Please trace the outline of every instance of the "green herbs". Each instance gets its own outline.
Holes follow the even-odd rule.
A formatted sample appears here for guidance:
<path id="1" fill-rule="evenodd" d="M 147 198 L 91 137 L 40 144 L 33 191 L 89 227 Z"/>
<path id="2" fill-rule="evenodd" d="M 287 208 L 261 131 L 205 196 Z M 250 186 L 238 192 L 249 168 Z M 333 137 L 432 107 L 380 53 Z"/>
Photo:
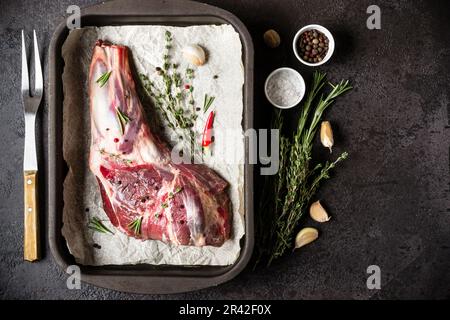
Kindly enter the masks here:
<path id="1" fill-rule="evenodd" d="M 194 70 L 190 68 L 187 68 L 185 72 L 185 75 L 188 80 L 190 80 L 194 79 Z"/>
<path id="2" fill-rule="evenodd" d="M 121 156 L 122 155 L 106 152 L 103 148 L 99 150 L 100 154 L 108 156 L 112 159 L 117 160 L 115 161 L 120 162 L 128 165 L 132 164 L 132 160 L 126 159 Z"/>
<path id="3" fill-rule="evenodd" d="M 179 186 L 177 187 L 176 187 L 174 191 L 167 194 L 167 200 L 172 200 L 176 194 L 182 191 L 183 189 L 183 188 Z M 169 203 L 167 202 L 162 202 L 161 205 L 162 208 L 165 209 L 169 207 Z"/>
<path id="4" fill-rule="evenodd" d="M 179 150 L 180 155 L 190 156 L 193 163 L 195 156 L 200 154 L 200 148 L 197 148 L 195 138 L 199 133 L 195 131 L 195 124 L 198 118 L 197 111 L 201 111 L 200 106 L 196 106 L 196 102 L 194 98 L 194 88 L 193 83 L 195 76 L 195 70 L 190 67 L 186 67 L 185 71 L 180 70 L 180 65 L 172 60 L 171 50 L 173 47 L 173 35 L 167 30 L 164 35 L 165 43 L 163 54 L 163 66 L 157 68 L 155 74 L 150 77 L 144 74 L 140 75 L 145 92 L 149 95 L 151 99 L 166 125 L 175 132 L 177 137 L 181 140 L 188 141 L 190 152 L 185 152 L 188 150 Z M 213 97 L 210 102 L 208 107 L 213 103 L 214 99 Z"/>
<path id="5" fill-rule="evenodd" d="M 174 198 L 175 194 L 176 194 L 182 191 L 183 188 L 181 187 L 177 187 L 173 192 L 169 192 L 168 195 L 168 199 L 170 200 Z"/>
<path id="6" fill-rule="evenodd" d="M 275 176 L 267 176 L 260 204 L 260 217 L 256 222 L 256 263 L 264 262 L 270 265 L 273 260 L 281 256 L 293 246 L 293 238 L 303 214 L 322 181 L 329 178 L 329 173 L 338 163 L 346 158 L 348 154 L 344 152 L 334 161 L 312 165 L 312 154 L 313 140 L 317 131 L 317 127 L 324 111 L 333 103 L 336 98 L 352 88 L 347 81 L 342 81 L 336 85 L 330 84 L 331 90 L 328 94 L 320 94 L 325 84 L 325 74 L 315 71 L 312 86 L 301 111 L 296 130 L 291 138 L 281 135 L 279 153 L 280 151 L 279 170 Z M 283 118 L 281 111 L 277 111 L 273 123 L 273 128 L 282 130 L 283 125 Z"/>
<path id="7" fill-rule="evenodd" d="M 130 118 L 118 108 L 116 110 L 116 117 L 118 121 L 120 130 L 122 135 L 124 134 L 126 125 L 130 120 Z"/>
<path id="8" fill-rule="evenodd" d="M 96 231 L 103 233 L 106 233 L 115 234 L 111 231 L 105 226 L 104 225 L 101 220 L 100 220 L 96 217 L 92 217 L 89 222 L 88 227 L 89 228 Z"/>
<path id="9" fill-rule="evenodd" d="M 190 111 L 188 106 L 194 106 L 194 100 L 192 95 L 193 89 L 192 85 L 189 85 L 189 90 L 184 89 L 182 76 L 178 70 L 179 64 L 171 62 L 170 50 L 172 47 L 173 36 L 169 31 L 165 31 L 165 50 L 163 56 L 163 68 L 158 74 L 162 81 L 162 85 L 163 89 L 159 86 L 147 76 L 143 74 L 140 75 L 146 92 L 152 99 L 156 107 L 160 112 L 168 127 L 175 131 L 179 131 L 179 135 L 186 137 L 190 143 L 191 159 L 193 162 L 195 149 L 195 133 L 193 129 L 197 116 L 194 111 Z M 193 80 L 194 72 L 190 69 L 192 71 L 186 72 L 186 76 L 189 81 Z"/>
<path id="10" fill-rule="evenodd" d="M 113 71 L 108 71 L 110 72 L 107 72 L 101 75 L 96 81 L 96 83 L 98 83 L 100 87 L 102 87 L 106 84 L 109 79 L 112 72 Z"/>
<path id="11" fill-rule="evenodd" d="M 141 228 L 143 217 L 139 217 L 128 224 L 128 226 L 129 230 L 133 232 L 136 235 L 140 235 L 141 233 Z"/>
<path id="12" fill-rule="evenodd" d="M 182 191 L 183 189 L 183 187 L 177 186 L 174 191 L 174 194 L 176 194 Z"/>
<path id="13" fill-rule="evenodd" d="M 209 94 L 205 94 L 204 100 L 203 111 L 204 112 L 206 112 L 212 104 L 214 102 L 215 98 L 216 97 L 210 96 L 207 95 Z"/>
<path id="14" fill-rule="evenodd" d="M 166 44 L 165 46 L 167 50 L 170 50 L 171 48 L 171 43 L 173 39 L 172 40 L 172 35 L 170 31 L 166 30 L 165 33 L 165 38 Z"/>

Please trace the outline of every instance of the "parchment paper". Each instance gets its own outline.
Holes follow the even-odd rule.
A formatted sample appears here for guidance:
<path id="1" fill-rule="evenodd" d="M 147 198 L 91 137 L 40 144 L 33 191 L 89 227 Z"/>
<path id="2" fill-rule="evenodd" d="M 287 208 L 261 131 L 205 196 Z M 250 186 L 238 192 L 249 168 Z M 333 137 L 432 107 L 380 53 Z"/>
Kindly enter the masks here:
<path id="1" fill-rule="evenodd" d="M 240 248 L 239 240 L 244 236 L 243 203 L 243 182 L 244 145 L 242 138 L 243 87 L 244 75 L 242 63 L 242 48 L 239 36 L 230 25 L 209 26 L 203 25 L 188 27 L 149 26 L 91 27 L 71 31 L 63 46 L 62 53 L 65 64 L 63 76 L 64 97 L 63 132 L 63 154 L 70 170 L 64 182 L 64 204 L 62 232 L 70 251 L 78 263 L 86 265 L 129 264 L 147 263 L 152 264 L 193 265 L 228 265 L 234 263 L 239 256 Z M 88 167 L 88 162 L 90 139 L 90 116 L 87 84 L 89 67 L 93 47 L 97 38 L 128 46 L 131 50 L 134 63 L 138 73 L 144 73 L 153 78 L 155 68 L 162 65 L 162 53 L 164 49 L 164 34 L 168 29 L 173 35 L 172 61 L 180 63 L 180 70 L 184 70 L 188 66 L 182 57 L 181 48 L 189 44 L 198 44 L 205 48 L 208 54 L 207 64 L 195 69 L 194 89 L 194 98 L 202 108 L 205 93 L 216 97 L 211 110 L 216 110 L 215 128 L 237 130 L 237 136 L 222 130 L 215 130 L 215 142 L 227 142 L 232 148 L 215 147 L 213 156 L 206 159 L 206 163 L 230 183 L 229 192 L 232 203 L 233 220 L 232 227 L 232 238 L 219 248 L 208 246 L 203 247 L 175 246 L 152 240 L 142 241 L 127 236 L 112 226 L 103 210 L 97 182 Z M 114 235 L 99 233 L 88 228 L 89 219 L 94 216 L 100 218 L 108 228 L 114 231 Z M 197 130 L 201 130 L 208 113 L 199 112 L 199 117 Z M 165 128 L 165 135 L 170 136 L 169 128 Z M 232 157 L 234 163 L 227 163 Z"/>

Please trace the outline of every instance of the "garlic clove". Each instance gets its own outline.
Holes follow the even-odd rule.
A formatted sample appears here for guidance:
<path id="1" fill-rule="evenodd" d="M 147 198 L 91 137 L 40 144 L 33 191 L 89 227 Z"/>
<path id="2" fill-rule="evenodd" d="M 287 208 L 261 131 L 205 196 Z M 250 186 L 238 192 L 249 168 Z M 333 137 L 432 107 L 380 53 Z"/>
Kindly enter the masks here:
<path id="1" fill-rule="evenodd" d="M 306 227 L 299 231 L 295 239 L 295 249 L 297 249 L 308 244 L 312 242 L 318 238 L 318 230 L 314 228 L 308 227 Z"/>
<path id="2" fill-rule="evenodd" d="M 330 122 L 328 121 L 323 121 L 321 124 L 320 136 L 321 142 L 323 146 L 329 148 L 330 152 L 331 154 L 332 152 L 332 147 L 334 143 L 333 134 L 333 133 Z"/>
<path id="3" fill-rule="evenodd" d="M 310 207 L 310 215 L 312 219 L 318 222 L 322 222 L 321 223 L 329 221 L 331 218 L 321 204 L 320 201 L 315 201 L 317 202 L 312 203 Z"/>
<path id="4" fill-rule="evenodd" d="M 182 49 L 183 57 L 189 62 L 197 66 L 200 66 L 206 63 L 206 56 L 204 50 L 198 45 L 189 45 L 187 46 L 186 46 Z"/>

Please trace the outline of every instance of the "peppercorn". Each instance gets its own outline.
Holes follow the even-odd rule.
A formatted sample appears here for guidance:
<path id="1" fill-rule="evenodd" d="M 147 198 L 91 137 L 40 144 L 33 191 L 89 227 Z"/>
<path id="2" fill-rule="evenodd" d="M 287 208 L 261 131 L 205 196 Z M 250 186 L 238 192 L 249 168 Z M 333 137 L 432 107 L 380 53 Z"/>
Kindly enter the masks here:
<path id="1" fill-rule="evenodd" d="M 303 60 L 312 63 L 316 63 L 322 61 L 325 57 L 328 51 L 328 45 L 329 41 L 327 37 L 321 32 L 314 29 L 305 31 L 300 37 L 298 44 L 301 54 Z"/>
<path id="2" fill-rule="evenodd" d="M 163 68 L 157 67 L 155 69 L 158 75 L 163 75 L 164 73 L 165 72 L 161 69 Z"/>

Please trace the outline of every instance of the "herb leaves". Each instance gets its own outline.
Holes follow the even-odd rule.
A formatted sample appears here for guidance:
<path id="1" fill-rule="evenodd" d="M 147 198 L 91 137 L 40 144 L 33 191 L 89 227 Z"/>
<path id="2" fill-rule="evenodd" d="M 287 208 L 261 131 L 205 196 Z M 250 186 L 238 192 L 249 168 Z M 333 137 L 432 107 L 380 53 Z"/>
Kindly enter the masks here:
<path id="1" fill-rule="evenodd" d="M 180 64 L 173 60 L 174 55 L 171 51 L 173 47 L 174 38 L 170 31 L 164 32 L 165 48 L 162 53 L 163 62 L 162 66 L 156 67 L 156 71 L 150 77 L 144 74 L 140 74 L 143 90 L 150 98 L 167 126 L 176 133 L 180 140 L 186 141 L 179 152 L 181 158 L 190 157 L 191 162 L 194 162 L 194 158 L 201 155 L 201 150 L 197 144 L 196 137 L 200 135 L 199 130 L 196 125 L 198 118 L 198 114 L 202 109 L 201 101 L 197 102 L 194 97 L 199 90 L 193 86 L 196 73 L 192 66 L 188 65 L 182 73 Z M 211 106 L 215 98 L 206 95 L 203 107 L 204 113 Z M 185 148 L 189 148 L 190 152 L 186 152 Z"/>
<path id="2" fill-rule="evenodd" d="M 124 113 L 118 108 L 116 110 L 116 115 L 119 125 L 120 130 L 122 135 L 123 135 L 125 131 L 125 127 L 127 123 L 131 121 L 131 119 Z"/>
<path id="3" fill-rule="evenodd" d="M 98 83 L 100 87 L 102 87 L 106 84 L 109 79 L 112 72 L 113 71 L 108 71 L 110 72 L 107 72 L 101 75 L 96 81 L 96 83 Z"/>
<path id="4" fill-rule="evenodd" d="M 128 228 L 132 231 L 133 231 L 135 235 L 140 235 L 141 233 L 141 228 L 143 217 L 140 217 L 128 224 Z"/>
<path id="5" fill-rule="evenodd" d="M 88 228 L 102 233 L 106 233 L 115 234 L 105 226 L 104 225 L 100 219 L 96 217 L 92 217 L 89 222 Z"/>
<path id="6" fill-rule="evenodd" d="M 203 110 L 204 114 L 209 108 L 212 104 L 214 102 L 215 98 L 214 96 L 208 96 L 208 94 L 205 94 L 204 101 Z"/>
<path id="7" fill-rule="evenodd" d="M 352 88 L 347 81 L 342 81 L 336 85 L 330 84 L 330 91 L 326 93 L 321 93 L 326 83 L 325 74 L 315 71 L 311 88 L 302 108 L 295 132 L 292 136 L 280 136 L 280 157 L 278 173 L 272 176 L 266 176 L 266 180 L 261 197 L 260 208 L 261 215 L 256 221 L 256 243 L 255 248 L 256 264 L 264 262 L 268 265 L 292 248 L 295 231 L 299 228 L 299 223 L 311 200 L 316 193 L 321 183 L 330 177 L 329 173 L 339 162 L 347 158 L 348 154 L 344 151 L 336 160 L 323 163 L 314 163 L 312 157 L 312 147 L 317 128 L 324 111 L 334 102 L 336 98 Z M 272 127 L 281 131 L 283 124 L 283 116 L 281 111 L 276 111 Z"/>

